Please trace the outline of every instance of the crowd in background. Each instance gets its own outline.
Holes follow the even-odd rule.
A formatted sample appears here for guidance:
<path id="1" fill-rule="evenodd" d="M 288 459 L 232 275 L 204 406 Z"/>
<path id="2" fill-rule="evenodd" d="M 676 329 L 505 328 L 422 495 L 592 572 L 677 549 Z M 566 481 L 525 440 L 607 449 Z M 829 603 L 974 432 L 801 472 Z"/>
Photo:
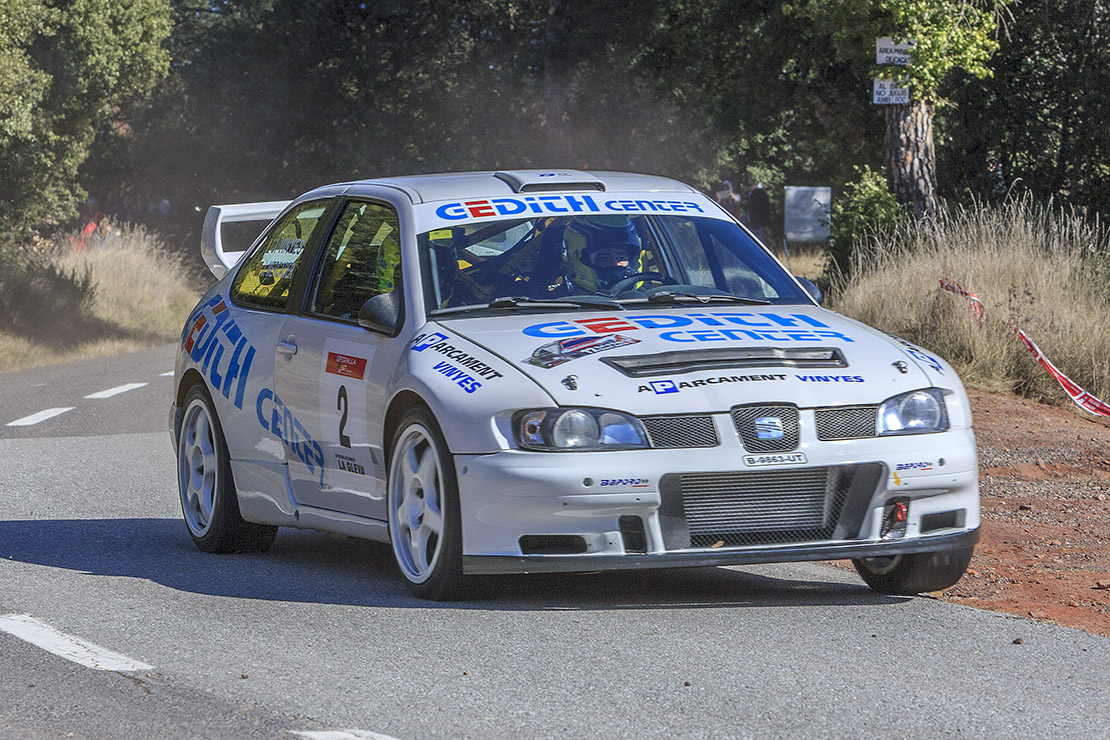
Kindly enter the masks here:
<path id="1" fill-rule="evenodd" d="M 737 193 L 728 179 L 720 183 L 715 193 L 717 201 L 723 208 L 740 221 L 765 245 L 768 241 L 767 229 L 770 223 L 770 203 L 768 195 L 761 182 L 750 180 L 746 183 L 743 195 Z"/>

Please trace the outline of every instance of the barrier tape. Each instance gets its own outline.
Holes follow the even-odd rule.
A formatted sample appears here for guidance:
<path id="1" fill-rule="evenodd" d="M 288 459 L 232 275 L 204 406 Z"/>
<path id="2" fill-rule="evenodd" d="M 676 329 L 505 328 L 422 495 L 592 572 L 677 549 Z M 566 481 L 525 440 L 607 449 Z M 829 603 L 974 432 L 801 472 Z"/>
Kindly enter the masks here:
<path id="1" fill-rule="evenodd" d="M 1044 369 L 1056 380 L 1075 403 L 1088 412 L 1096 415 L 1110 417 L 1110 405 L 1094 396 L 1075 383 L 1056 367 L 1025 332 L 1012 323 L 1007 324 L 1013 329 L 1022 343 Z M 969 306 L 976 318 L 977 323 L 981 322 L 985 313 L 985 309 L 980 299 L 974 294 L 966 290 L 958 284 L 941 278 L 939 282 L 942 290 L 964 297 L 968 300 Z"/>

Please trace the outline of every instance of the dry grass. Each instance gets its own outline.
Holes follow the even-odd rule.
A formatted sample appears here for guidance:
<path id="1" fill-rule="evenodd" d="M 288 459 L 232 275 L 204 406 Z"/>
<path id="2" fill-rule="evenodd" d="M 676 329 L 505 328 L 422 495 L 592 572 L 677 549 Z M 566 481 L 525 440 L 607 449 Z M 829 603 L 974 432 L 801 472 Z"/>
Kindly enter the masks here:
<path id="1" fill-rule="evenodd" d="M 1078 217 L 1025 202 L 1012 202 L 996 209 L 975 206 L 953 210 L 931 225 L 905 227 L 895 233 L 880 235 L 854 255 L 853 276 L 847 286 L 837 286 L 829 305 L 833 309 L 923 345 L 949 360 L 969 385 L 995 391 L 1011 391 L 1039 400 L 1070 404 L 1062 389 L 1035 361 L 1011 331 L 1010 322 L 1025 330 L 1055 365 L 1085 389 L 1104 400 L 1110 397 L 1110 238 L 1104 228 Z M 947 278 L 979 296 L 986 308 L 986 321 L 977 325 L 965 299 L 939 290 L 938 279 Z"/>
<path id="2" fill-rule="evenodd" d="M 788 254 L 780 248 L 774 250 L 776 255 L 793 275 L 801 276 L 815 282 L 821 276 L 825 268 L 826 256 L 823 246 L 819 245 L 807 245 L 799 247 L 791 247 Z"/>
<path id="3" fill-rule="evenodd" d="M 137 350 L 175 340 L 180 333 L 183 321 L 199 297 L 201 286 L 200 276 L 185 267 L 181 259 L 167 250 L 158 236 L 141 227 L 126 225 L 109 232 L 103 239 L 93 238 L 79 252 L 74 237 L 67 236 L 50 243 L 38 244 L 26 255 L 33 264 L 52 266 L 66 273 L 82 275 L 87 269 L 94 287 L 92 303 L 79 311 L 65 311 L 63 316 L 44 300 L 44 306 L 28 308 L 34 320 L 0 331 L 0 371 L 19 369 Z"/>

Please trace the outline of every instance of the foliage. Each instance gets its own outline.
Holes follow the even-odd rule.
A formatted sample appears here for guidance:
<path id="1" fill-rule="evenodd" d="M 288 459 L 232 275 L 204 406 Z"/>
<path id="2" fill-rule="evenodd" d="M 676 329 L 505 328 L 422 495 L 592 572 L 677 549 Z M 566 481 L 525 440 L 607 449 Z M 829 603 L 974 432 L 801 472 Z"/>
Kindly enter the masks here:
<path id="1" fill-rule="evenodd" d="M 167 72 L 169 59 L 163 44 L 171 32 L 166 0 L 76 0 L 57 6 L 43 0 L 0 0 L 0 135 L 0 250 L 12 253 L 13 245 L 35 227 L 57 225 L 75 213 L 83 192 L 77 182 L 78 167 L 86 158 L 98 127 L 112 120 L 115 109 L 124 101 L 147 90 Z"/>
<path id="2" fill-rule="evenodd" d="M 827 252 L 827 273 L 833 276 L 836 282 L 843 283 L 851 273 L 854 255 L 864 242 L 892 232 L 905 220 L 905 212 L 887 187 L 885 179 L 866 165 L 856 169 L 858 177 L 853 181 L 845 185 L 842 195 L 833 202 L 830 215 L 831 240 Z"/>
<path id="3" fill-rule="evenodd" d="M 840 58 L 874 58 L 874 40 L 886 36 L 915 42 L 910 66 L 874 65 L 871 70 L 874 75 L 901 80 L 903 86 L 910 88 L 915 99 L 936 102 L 937 89 L 953 70 L 960 69 L 972 76 L 981 78 L 992 74 L 988 62 L 992 53 L 998 49 L 996 13 L 1008 0 L 979 1 L 967 0 L 803 0 L 790 6 L 791 10 L 811 19 L 815 26 L 828 34 Z"/>
<path id="4" fill-rule="evenodd" d="M 999 49 L 992 62 L 997 74 L 986 80 L 957 78 L 946 94 L 958 106 L 943 113 L 944 137 L 937 150 L 947 176 L 941 187 L 950 197 L 987 196 L 992 188 L 1032 193 L 1037 200 L 1087 207 L 1104 218 L 1110 215 L 1110 105 L 1110 5 L 1104 0 L 1025 0 L 1014 7 Z"/>

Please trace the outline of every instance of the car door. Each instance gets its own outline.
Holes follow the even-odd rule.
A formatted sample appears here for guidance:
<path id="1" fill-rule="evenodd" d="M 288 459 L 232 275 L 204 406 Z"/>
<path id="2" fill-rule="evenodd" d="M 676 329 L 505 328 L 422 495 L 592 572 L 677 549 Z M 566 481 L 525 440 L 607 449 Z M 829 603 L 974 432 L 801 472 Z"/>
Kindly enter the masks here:
<path id="1" fill-rule="evenodd" d="M 400 283 L 400 239 L 398 214 L 390 205 L 352 199 L 343 204 L 306 287 L 303 311 L 286 319 L 281 332 L 285 355 L 275 363 L 275 385 L 292 416 L 297 433 L 305 439 L 305 454 L 289 460 L 289 474 L 297 504 L 385 520 L 385 458 L 380 436 L 387 384 L 403 348 L 397 339 L 362 328 L 358 323 L 358 310 L 372 296 L 388 292 Z"/>
<path id="2" fill-rule="evenodd" d="M 292 445 L 280 415 L 272 413 L 280 402 L 273 390 L 274 349 L 281 327 L 297 293 L 294 286 L 302 276 L 313 234 L 321 227 L 331 199 L 309 201 L 296 205 L 270 227 L 236 272 L 228 290 L 229 308 L 220 295 L 216 294 L 186 334 L 186 350 L 192 349 L 207 371 L 214 397 L 217 391 L 236 408 L 222 419 L 232 459 L 277 464 L 285 463 Z"/>

